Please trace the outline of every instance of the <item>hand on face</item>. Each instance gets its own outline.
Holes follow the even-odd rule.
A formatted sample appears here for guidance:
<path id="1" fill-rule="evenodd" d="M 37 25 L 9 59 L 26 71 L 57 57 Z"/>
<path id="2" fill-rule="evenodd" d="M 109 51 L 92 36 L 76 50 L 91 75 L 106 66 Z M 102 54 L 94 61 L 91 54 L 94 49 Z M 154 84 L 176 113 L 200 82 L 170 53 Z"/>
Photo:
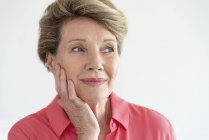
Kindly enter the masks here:
<path id="1" fill-rule="evenodd" d="M 78 138 L 80 140 L 84 138 L 86 140 L 87 140 L 89 136 L 89 139 L 94 140 L 92 139 L 97 139 L 99 134 L 99 125 L 96 118 L 94 114 L 90 108 L 88 104 L 81 100 L 77 95 L 75 91 L 74 85 L 72 81 L 73 80 L 67 79 L 67 78 L 66 74 L 63 68 L 62 68 L 58 65 L 57 65 L 53 68 L 52 72 L 54 76 L 55 80 L 55 84 L 57 93 L 59 94 L 60 98 L 58 101 L 59 105 L 64 109 L 68 116 L 71 121 L 77 130 Z"/>

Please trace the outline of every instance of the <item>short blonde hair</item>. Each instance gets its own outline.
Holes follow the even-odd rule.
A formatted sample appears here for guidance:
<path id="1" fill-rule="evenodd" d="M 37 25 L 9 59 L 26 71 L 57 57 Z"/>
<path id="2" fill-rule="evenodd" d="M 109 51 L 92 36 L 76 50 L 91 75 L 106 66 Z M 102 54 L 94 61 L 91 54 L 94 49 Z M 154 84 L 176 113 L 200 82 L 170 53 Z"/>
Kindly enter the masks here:
<path id="1" fill-rule="evenodd" d="M 124 38 L 126 35 L 128 30 L 126 18 L 122 12 L 116 8 L 110 0 L 56 0 L 56 1 L 49 5 L 40 21 L 40 32 L 38 44 L 38 53 L 39 57 L 44 64 L 46 63 L 46 56 L 47 52 L 49 52 L 54 55 L 56 55 L 57 50 L 61 36 L 61 28 L 63 24 L 67 21 L 77 17 L 81 17 L 82 16 L 90 18 L 96 21 L 102 25 L 115 35 L 117 39 L 118 43 L 118 53 L 121 54 L 121 48 Z"/>

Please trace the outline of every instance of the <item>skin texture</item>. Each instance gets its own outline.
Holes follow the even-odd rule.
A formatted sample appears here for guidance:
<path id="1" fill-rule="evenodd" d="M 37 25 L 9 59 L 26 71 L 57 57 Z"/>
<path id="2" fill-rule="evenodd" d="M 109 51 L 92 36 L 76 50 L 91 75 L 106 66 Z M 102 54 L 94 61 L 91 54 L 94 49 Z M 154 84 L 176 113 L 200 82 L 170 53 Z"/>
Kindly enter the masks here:
<path id="1" fill-rule="evenodd" d="M 55 78 L 55 83 L 56 89 L 61 99 L 58 102 L 63 108 L 74 125 L 77 130 L 79 139 L 92 140 L 100 138 L 104 140 L 109 131 L 109 124 L 111 116 L 111 110 L 109 98 L 108 98 L 112 91 L 114 85 L 118 70 L 119 56 L 118 54 L 116 37 L 114 35 L 101 25 L 93 20 L 85 17 L 79 17 L 67 22 L 62 26 L 61 33 L 62 34 L 61 38 L 56 55 L 53 55 L 49 53 L 47 55 L 47 62 L 50 70 L 53 74 Z M 102 83 L 98 84 L 87 84 L 82 80 L 88 78 L 98 78 L 102 79 Z"/>

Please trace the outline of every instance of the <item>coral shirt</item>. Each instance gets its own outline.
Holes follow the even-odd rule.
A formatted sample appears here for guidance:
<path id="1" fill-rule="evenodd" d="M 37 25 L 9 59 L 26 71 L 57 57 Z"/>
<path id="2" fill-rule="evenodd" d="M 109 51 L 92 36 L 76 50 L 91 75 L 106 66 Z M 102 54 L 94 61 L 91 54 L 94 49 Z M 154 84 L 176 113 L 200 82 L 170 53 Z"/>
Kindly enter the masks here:
<path id="1" fill-rule="evenodd" d="M 112 93 L 110 97 L 112 109 L 112 118 L 110 124 L 110 133 L 107 135 L 105 140 L 175 140 L 175 139 L 172 127 L 168 120 L 165 117 L 153 110 L 127 102 L 117 96 L 116 94 Z M 76 130 L 70 121 L 62 108 L 57 104 L 58 96 L 45 108 L 38 112 L 34 114 L 30 115 L 16 123 L 11 129 L 8 135 L 8 140 L 76 140 L 77 138 L 76 134 Z"/>

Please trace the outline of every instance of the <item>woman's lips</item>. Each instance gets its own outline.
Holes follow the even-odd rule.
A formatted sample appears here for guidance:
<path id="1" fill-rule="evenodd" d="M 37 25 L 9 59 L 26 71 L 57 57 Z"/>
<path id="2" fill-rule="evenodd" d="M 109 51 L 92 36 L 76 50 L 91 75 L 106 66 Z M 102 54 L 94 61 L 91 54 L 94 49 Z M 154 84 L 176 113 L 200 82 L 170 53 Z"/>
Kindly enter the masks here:
<path id="1" fill-rule="evenodd" d="M 92 86 L 99 86 L 103 84 L 108 80 L 104 78 L 86 78 L 84 79 L 80 79 L 84 84 Z"/>

